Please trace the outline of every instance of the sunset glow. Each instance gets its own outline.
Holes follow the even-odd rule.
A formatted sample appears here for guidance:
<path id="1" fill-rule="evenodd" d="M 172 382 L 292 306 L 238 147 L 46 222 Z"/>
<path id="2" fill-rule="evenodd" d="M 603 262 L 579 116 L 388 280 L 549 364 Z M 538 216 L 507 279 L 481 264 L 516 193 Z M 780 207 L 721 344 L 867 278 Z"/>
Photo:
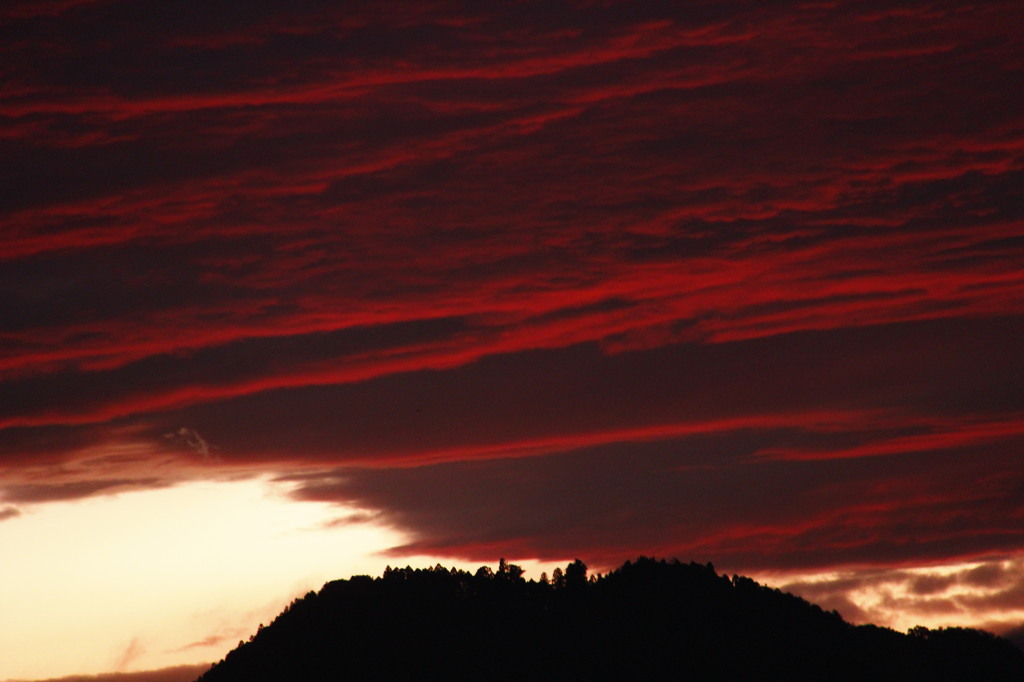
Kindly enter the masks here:
<path id="1" fill-rule="evenodd" d="M 708 563 L 791 590 L 858 623 L 980 626 L 1011 635 L 1024 625 L 1024 63 L 1019 1 L 775 2 L 333 2 L 108 0 L 8 0 L 0 11 L 0 654 L 0 681 L 159 668 L 215 661 L 295 596 L 328 581 L 397 564 L 475 566 L 507 557 L 537 573 L 578 557 L 600 571 L 642 554 Z"/>
<path id="2" fill-rule="evenodd" d="M 53 677 L 69 674 L 147 669 L 218 659 L 240 639 L 247 639 L 259 623 L 268 622 L 292 599 L 340 575 L 379 574 L 383 560 L 378 553 L 402 540 L 400 534 L 367 520 L 331 525 L 341 517 L 358 518 L 358 510 L 344 510 L 328 504 L 289 504 L 287 497 L 264 480 L 250 479 L 240 481 L 194 482 L 158 490 L 126 492 L 78 501 L 46 504 L 0 525 L 0 538 L 5 558 L 0 568 L 0 611 L 19 616 L 0 619 L 0 648 L 4 651 L 2 676 L 23 679 Z M 60 648 L 60 657 L 49 654 L 53 647 Z"/>

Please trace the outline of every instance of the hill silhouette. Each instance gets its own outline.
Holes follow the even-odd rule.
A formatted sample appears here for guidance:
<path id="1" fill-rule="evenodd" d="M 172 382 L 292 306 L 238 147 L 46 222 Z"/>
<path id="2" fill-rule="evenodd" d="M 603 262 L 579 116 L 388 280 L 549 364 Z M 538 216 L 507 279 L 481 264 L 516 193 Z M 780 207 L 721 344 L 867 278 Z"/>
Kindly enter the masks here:
<path id="1" fill-rule="evenodd" d="M 526 581 L 521 568 L 502 561 L 497 572 L 482 566 L 475 574 L 455 569 L 388 569 L 381 578 L 361 576 L 335 581 L 296 600 L 275 619 L 199 678 L 201 682 L 396 680 L 810 680 L 885 681 L 889 680 L 1024 681 L 1024 654 L 1011 643 L 986 632 L 964 628 L 916 629 L 907 634 L 880 627 L 848 625 L 839 615 L 744 577 L 718 575 L 712 566 L 641 558 L 605 575 L 588 577 L 586 565 L 577 560 L 548 580 Z"/>

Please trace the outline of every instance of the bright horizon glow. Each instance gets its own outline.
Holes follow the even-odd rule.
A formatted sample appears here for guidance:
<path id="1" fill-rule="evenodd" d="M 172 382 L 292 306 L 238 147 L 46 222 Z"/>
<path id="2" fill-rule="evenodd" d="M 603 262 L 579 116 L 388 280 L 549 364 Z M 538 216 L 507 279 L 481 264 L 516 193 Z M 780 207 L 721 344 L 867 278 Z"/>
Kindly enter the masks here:
<path id="1" fill-rule="evenodd" d="M 403 541 L 399 533 L 370 521 L 328 526 L 329 521 L 359 511 L 325 503 L 295 503 L 265 478 L 218 482 L 191 482 L 164 489 L 127 492 L 79 501 L 43 504 L 25 508 L 22 516 L 0 523 L 0 545 L 5 549 L 0 571 L 0 612 L 18 616 L 0 619 L 0 679 L 26 679 L 149 669 L 218 660 L 262 622 L 269 622 L 291 599 L 332 579 L 357 573 L 380 573 L 388 559 L 378 553 Z"/>
<path id="2" fill-rule="evenodd" d="M 383 552 L 407 541 L 402 534 L 372 520 L 337 523 L 338 519 L 360 518 L 359 509 L 318 502 L 298 502 L 287 497 L 288 487 L 267 477 L 238 480 L 187 482 L 168 488 L 122 492 L 106 496 L 23 507 L 23 514 L 0 524 L 0 544 L 5 550 L 0 568 L 0 613 L 18 616 L 0 618 L 0 680 L 32 680 L 74 675 L 137 671 L 216 661 L 256 631 L 260 623 L 269 624 L 291 600 L 330 581 L 361 574 L 380 576 L 387 565 L 431 566 L 439 563 L 475 571 L 476 564 L 429 556 L 389 557 Z M 516 561 L 532 578 L 564 562 Z M 59 604 L 59 612 L 40 607 Z"/>
<path id="3" fill-rule="evenodd" d="M 216 661 L 255 631 L 260 623 L 269 624 L 291 600 L 330 581 L 360 574 L 379 576 L 387 565 L 423 567 L 438 564 L 474 571 L 477 563 L 430 556 L 389 557 L 386 550 L 409 541 L 403 534 L 375 521 L 366 511 L 322 502 L 298 502 L 287 496 L 288 486 L 263 477 L 238 480 L 189 482 L 162 489 L 130 491 L 71 502 L 46 503 L 23 508 L 23 514 L 0 524 L 0 546 L 4 546 L 4 560 L 0 565 L 0 613 L 17 615 L 0 619 L 0 680 L 30 680 L 74 675 L 137 671 Z M 906 583 L 890 581 L 846 592 L 848 598 L 877 624 L 903 630 L 918 624 L 930 627 L 953 624 L 985 627 L 985 621 L 967 622 L 965 612 L 952 621 L 948 614 L 903 613 L 901 600 L 908 596 Z M 813 591 L 857 574 L 832 571 L 751 574 L 760 583 L 776 586 L 799 582 Z M 903 569 L 903 575 L 940 576 L 969 570 L 981 564 L 962 564 Z M 572 559 L 547 562 L 507 557 L 534 578 Z M 936 596 L 962 596 L 970 591 L 961 587 Z M 805 590 L 795 589 L 813 602 L 822 601 Z M 39 608 L 44 604 L 59 604 L 59 612 Z"/>

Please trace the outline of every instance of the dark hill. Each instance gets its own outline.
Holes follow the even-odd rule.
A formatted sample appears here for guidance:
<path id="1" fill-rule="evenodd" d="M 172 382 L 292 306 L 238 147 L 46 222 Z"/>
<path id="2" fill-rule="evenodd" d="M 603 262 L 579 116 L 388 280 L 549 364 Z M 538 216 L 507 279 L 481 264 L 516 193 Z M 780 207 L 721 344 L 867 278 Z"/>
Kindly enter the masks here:
<path id="1" fill-rule="evenodd" d="M 1010 643 L 986 632 L 959 628 L 932 630 L 918 628 L 907 635 L 875 626 L 855 626 L 795 596 L 762 586 L 748 578 L 719 576 L 711 566 L 641 559 L 589 581 L 583 563 L 576 561 L 549 583 L 523 580 L 521 568 L 502 563 L 497 574 L 484 566 L 474 574 L 453 569 L 389 569 L 380 579 L 363 576 L 328 583 L 320 591 L 296 600 L 267 627 L 263 628 L 200 678 L 202 682 L 401 680 L 821 680 L 1024 681 L 1024 654 Z"/>

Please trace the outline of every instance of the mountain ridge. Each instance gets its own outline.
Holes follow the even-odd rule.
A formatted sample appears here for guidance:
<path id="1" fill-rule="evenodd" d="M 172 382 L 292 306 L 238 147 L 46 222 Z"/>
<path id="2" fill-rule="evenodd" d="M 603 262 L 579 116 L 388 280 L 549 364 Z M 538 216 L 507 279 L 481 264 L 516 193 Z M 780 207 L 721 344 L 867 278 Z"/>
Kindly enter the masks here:
<path id="1" fill-rule="evenodd" d="M 1024 653 L 1007 641 L 986 632 L 965 628 L 915 628 L 906 634 L 875 626 L 855 626 L 803 599 L 759 584 L 748 577 L 718 575 L 713 566 L 640 557 L 606 574 L 592 577 L 578 559 L 546 581 L 526 581 L 521 567 L 501 561 L 496 572 L 485 566 L 472 573 L 439 565 L 428 569 L 387 569 L 381 577 L 359 576 L 330 582 L 290 604 L 269 626 L 263 627 L 200 677 L 198 682 L 235 682 L 243 680 L 550 680 L 674 679 L 685 680 L 950 680 L 999 681 L 1024 680 Z"/>

